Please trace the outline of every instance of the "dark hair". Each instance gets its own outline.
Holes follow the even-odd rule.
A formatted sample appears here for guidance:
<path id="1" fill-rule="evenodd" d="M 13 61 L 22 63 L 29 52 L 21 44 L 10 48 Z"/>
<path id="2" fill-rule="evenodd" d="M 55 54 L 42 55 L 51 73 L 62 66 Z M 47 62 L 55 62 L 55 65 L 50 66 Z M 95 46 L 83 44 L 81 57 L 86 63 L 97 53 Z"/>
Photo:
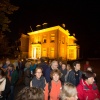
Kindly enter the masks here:
<path id="1" fill-rule="evenodd" d="M 5 75 L 5 74 L 3 70 L 1 68 L 0 70 L 0 74 L 3 78 Z"/>
<path id="2" fill-rule="evenodd" d="M 9 64 L 8 67 L 10 67 L 14 68 L 14 65 L 13 64 Z"/>
<path id="3" fill-rule="evenodd" d="M 79 61 L 75 61 L 73 64 L 73 67 L 77 65 L 77 64 L 81 64 L 80 63 Z"/>
<path id="4" fill-rule="evenodd" d="M 94 77 L 95 76 L 93 72 L 89 71 L 85 71 L 82 75 L 82 79 L 85 80 L 91 77 Z"/>
<path id="5" fill-rule="evenodd" d="M 15 100 L 44 100 L 44 93 L 42 89 L 41 88 L 31 87 L 26 87 L 22 89 L 18 94 Z"/>

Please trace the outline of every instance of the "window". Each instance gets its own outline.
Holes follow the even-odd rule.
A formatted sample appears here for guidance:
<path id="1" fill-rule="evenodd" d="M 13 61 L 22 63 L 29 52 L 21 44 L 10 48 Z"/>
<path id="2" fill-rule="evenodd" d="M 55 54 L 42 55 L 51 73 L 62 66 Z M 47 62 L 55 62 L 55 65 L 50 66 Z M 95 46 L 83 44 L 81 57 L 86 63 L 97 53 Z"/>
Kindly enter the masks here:
<path id="1" fill-rule="evenodd" d="M 47 42 L 46 35 L 44 35 L 43 38 L 43 43 L 46 43 Z"/>
<path id="2" fill-rule="evenodd" d="M 42 55 L 43 57 L 47 57 L 47 48 L 43 48 Z"/>
<path id="3" fill-rule="evenodd" d="M 50 57 L 53 58 L 54 58 L 54 48 L 50 48 Z"/>
<path id="4" fill-rule="evenodd" d="M 62 40 L 62 44 L 66 43 L 65 42 L 65 37 L 63 35 Z"/>
<path id="5" fill-rule="evenodd" d="M 74 51 L 75 50 L 71 49 L 69 51 L 69 58 L 72 59 L 74 58 Z"/>
<path id="6" fill-rule="evenodd" d="M 38 43 L 41 44 L 41 39 L 39 35 L 38 38 Z"/>
<path id="7" fill-rule="evenodd" d="M 51 34 L 51 37 L 50 42 L 55 42 L 55 34 Z"/>

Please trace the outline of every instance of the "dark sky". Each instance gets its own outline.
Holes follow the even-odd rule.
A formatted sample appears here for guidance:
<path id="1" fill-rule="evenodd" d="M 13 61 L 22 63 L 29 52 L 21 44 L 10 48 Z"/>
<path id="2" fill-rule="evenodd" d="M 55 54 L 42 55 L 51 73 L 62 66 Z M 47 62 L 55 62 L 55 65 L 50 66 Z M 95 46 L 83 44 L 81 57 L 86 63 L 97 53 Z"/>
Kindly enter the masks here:
<path id="1" fill-rule="evenodd" d="M 11 32 L 12 30 L 11 34 L 16 35 L 21 32 L 26 33 L 30 31 L 30 26 L 34 29 L 32 30 L 36 30 L 35 26 L 38 24 L 40 24 L 40 25 L 45 22 L 47 22 L 49 27 L 52 26 L 60 25 L 63 23 L 67 24 L 66 25 L 66 29 L 68 29 L 71 34 L 75 33 L 78 40 L 78 44 L 79 44 L 81 48 L 81 52 L 87 52 L 86 55 L 91 52 L 91 54 L 96 52 L 97 53 L 100 49 L 100 24 L 100 6 L 99 2 L 94 1 L 90 0 L 82 2 L 81 0 L 80 1 L 76 0 L 64 0 L 66 1 L 60 0 L 36 0 L 38 1 L 32 0 L 12 0 L 12 4 L 13 4 L 20 7 L 19 10 L 14 13 L 11 17 L 12 23 L 10 24 Z"/>

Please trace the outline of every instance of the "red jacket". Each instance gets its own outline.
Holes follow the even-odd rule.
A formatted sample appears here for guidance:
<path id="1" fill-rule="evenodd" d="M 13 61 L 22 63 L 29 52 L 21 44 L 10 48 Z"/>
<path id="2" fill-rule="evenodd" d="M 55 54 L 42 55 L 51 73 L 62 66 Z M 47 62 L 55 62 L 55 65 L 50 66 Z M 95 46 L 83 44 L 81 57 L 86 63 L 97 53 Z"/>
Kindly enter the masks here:
<path id="1" fill-rule="evenodd" d="M 77 88 L 78 96 L 79 100 L 96 100 L 94 99 L 99 98 L 100 100 L 100 95 L 97 87 L 96 84 L 92 83 L 94 84 L 88 85 L 87 85 L 85 81 L 81 80 L 80 84 L 77 86 Z"/>
<path id="2" fill-rule="evenodd" d="M 91 66 L 89 64 L 85 64 L 84 66 L 84 70 L 85 72 L 87 68 Z"/>

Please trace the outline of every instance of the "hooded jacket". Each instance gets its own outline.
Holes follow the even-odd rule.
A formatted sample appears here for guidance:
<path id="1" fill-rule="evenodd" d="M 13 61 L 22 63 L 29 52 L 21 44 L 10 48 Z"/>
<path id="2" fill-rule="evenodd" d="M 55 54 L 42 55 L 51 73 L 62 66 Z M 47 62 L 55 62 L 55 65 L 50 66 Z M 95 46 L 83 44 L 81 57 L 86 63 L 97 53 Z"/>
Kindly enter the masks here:
<path id="1" fill-rule="evenodd" d="M 99 98 L 100 100 L 100 94 L 98 90 L 97 85 L 94 83 L 90 85 L 86 84 L 87 83 L 83 80 L 81 80 L 79 85 L 77 87 L 78 96 L 79 100 L 96 100 L 94 99 Z"/>

